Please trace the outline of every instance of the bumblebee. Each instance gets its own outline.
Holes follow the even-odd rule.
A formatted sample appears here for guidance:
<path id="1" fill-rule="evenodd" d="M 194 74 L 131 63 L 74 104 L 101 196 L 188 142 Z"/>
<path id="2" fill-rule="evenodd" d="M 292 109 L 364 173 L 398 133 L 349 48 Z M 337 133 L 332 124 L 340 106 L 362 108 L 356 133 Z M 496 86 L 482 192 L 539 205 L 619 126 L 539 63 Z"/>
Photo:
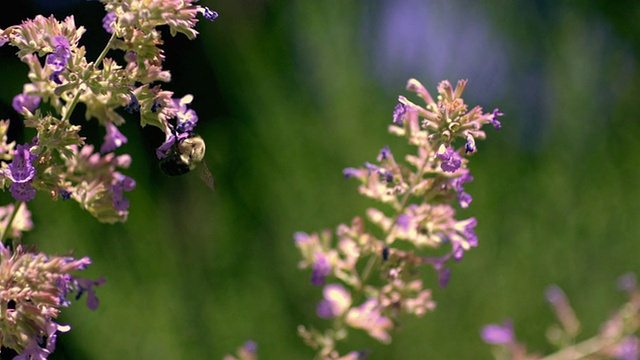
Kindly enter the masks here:
<path id="1" fill-rule="evenodd" d="M 213 177 L 206 164 L 204 158 L 206 147 L 204 139 L 195 133 L 189 133 L 188 137 L 176 141 L 167 152 L 167 156 L 160 160 L 159 166 L 162 173 L 169 176 L 176 176 L 185 174 L 193 170 L 198 169 L 199 176 L 210 189 L 215 190 L 215 186 Z"/>

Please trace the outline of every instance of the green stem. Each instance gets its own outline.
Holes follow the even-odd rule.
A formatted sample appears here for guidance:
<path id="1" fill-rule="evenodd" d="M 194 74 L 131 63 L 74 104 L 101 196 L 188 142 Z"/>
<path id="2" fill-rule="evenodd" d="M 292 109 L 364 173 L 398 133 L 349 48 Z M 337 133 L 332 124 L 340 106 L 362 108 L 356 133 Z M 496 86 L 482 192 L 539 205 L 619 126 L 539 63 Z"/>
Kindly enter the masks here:
<path id="1" fill-rule="evenodd" d="M 422 179 L 424 175 L 424 171 L 428 163 L 428 159 L 426 159 L 418 171 L 418 175 L 414 179 L 408 190 L 404 195 L 397 210 L 397 214 L 394 219 L 385 236 L 385 243 L 387 243 L 392 232 L 392 230 L 396 225 L 399 215 L 401 215 L 407 206 L 413 190 Z M 353 303 L 357 303 L 362 295 L 365 286 L 378 262 L 379 256 L 376 254 L 372 254 L 369 258 L 364 268 L 357 288 L 353 298 Z M 334 320 L 334 329 L 338 329 L 343 322 L 346 315 L 346 313 Z M 320 356 L 319 352 L 317 355 Z"/>
<path id="2" fill-rule="evenodd" d="M 568 347 L 567 347 L 555 353 L 549 355 L 539 360 L 578 360 L 587 358 L 601 350 L 607 346 L 612 344 L 611 340 L 603 339 L 597 336 Z"/>
<path id="3" fill-rule="evenodd" d="M 0 243 L 4 244 L 6 239 L 7 239 L 9 233 L 9 229 L 10 229 L 19 209 L 22 204 L 22 201 L 15 200 L 17 201 L 14 204 L 14 208 L 8 220 L 6 225 L 2 231 L 2 234 L 0 238 Z"/>
<path id="4" fill-rule="evenodd" d="M 115 32 L 114 32 L 107 43 L 105 47 L 101 53 L 96 60 L 95 65 L 96 69 L 98 67 L 106 56 L 116 38 L 117 38 Z"/>
<path id="5" fill-rule="evenodd" d="M 81 90 L 79 86 L 74 93 L 73 100 L 69 103 L 67 105 L 66 109 L 63 109 L 63 116 L 62 121 L 68 121 L 75 108 L 79 101 L 80 96 L 79 95 Z M 114 32 L 100 54 L 96 60 L 93 66 L 94 69 L 99 67 L 101 63 L 104 59 L 109 50 L 110 50 L 113 43 L 116 38 L 116 34 Z"/>
<path id="6" fill-rule="evenodd" d="M 400 206 L 387 233 L 385 235 L 385 242 L 387 244 L 399 217 L 407 207 L 409 199 L 415 187 L 422 179 L 428 161 L 426 158 L 421 167 L 418 171 L 418 175 L 414 179 L 408 190 L 400 202 Z M 360 278 L 360 285 L 355 297 L 358 298 L 364 288 L 364 286 L 367 282 L 378 260 L 379 256 L 373 254 L 369 259 Z"/>

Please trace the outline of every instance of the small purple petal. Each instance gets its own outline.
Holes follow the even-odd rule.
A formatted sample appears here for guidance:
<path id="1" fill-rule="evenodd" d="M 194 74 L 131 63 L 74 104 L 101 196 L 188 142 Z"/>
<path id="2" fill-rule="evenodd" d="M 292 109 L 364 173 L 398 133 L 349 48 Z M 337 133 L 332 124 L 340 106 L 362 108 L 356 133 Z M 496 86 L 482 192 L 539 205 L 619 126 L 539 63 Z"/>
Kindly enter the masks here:
<path id="1" fill-rule="evenodd" d="M 462 192 L 458 193 L 458 201 L 461 207 L 461 208 L 465 209 L 469 207 L 469 206 L 472 201 L 472 196 L 469 194 L 465 192 Z"/>
<path id="2" fill-rule="evenodd" d="M 104 16 L 102 20 L 103 28 L 104 28 L 106 32 L 111 34 L 113 33 L 113 29 L 111 28 L 111 24 L 115 21 L 117 17 L 115 13 L 113 12 L 109 12 Z"/>
<path id="3" fill-rule="evenodd" d="M 160 159 L 167 157 L 169 151 L 172 147 L 176 140 L 176 136 L 172 135 L 167 138 L 167 139 L 161 146 L 157 148 L 156 153 L 157 157 Z"/>
<path id="4" fill-rule="evenodd" d="M 331 264 L 327 260 L 323 253 L 317 253 L 315 257 L 316 257 L 316 261 L 313 266 L 312 274 L 311 283 L 316 286 L 320 286 L 324 285 L 326 277 L 331 271 Z"/>
<path id="5" fill-rule="evenodd" d="M 447 147 L 445 151 L 436 155 L 442 160 L 441 169 L 446 172 L 453 173 L 459 169 L 462 163 L 462 157 L 455 151 L 451 147 Z"/>
<path id="6" fill-rule="evenodd" d="M 476 151 L 476 146 L 475 139 L 472 137 L 474 136 L 468 136 L 467 139 L 467 141 L 465 145 L 465 153 L 472 153 Z"/>
<path id="7" fill-rule="evenodd" d="M 394 110 L 393 117 L 393 123 L 398 125 L 401 126 L 404 124 L 404 119 L 403 121 L 404 116 L 406 113 L 406 107 L 403 103 L 398 103 L 395 108 Z"/>
<path id="8" fill-rule="evenodd" d="M 501 124 L 500 121 L 497 120 L 497 117 L 505 115 L 502 113 L 500 113 L 498 108 L 495 108 L 493 112 L 491 122 L 496 129 L 498 130 L 501 128 Z"/>
<path id="9" fill-rule="evenodd" d="M 106 124 L 106 134 L 104 138 L 104 142 L 101 147 L 100 152 L 104 154 L 105 153 L 113 151 L 127 142 L 127 138 L 123 135 L 113 123 L 110 122 Z"/>
<path id="10" fill-rule="evenodd" d="M 104 285 L 106 283 L 105 278 L 101 277 L 95 280 L 91 280 L 83 278 L 76 278 L 75 280 L 78 287 L 78 293 L 76 296 L 76 300 L 80 298 L 84 293 L 87 293 L 86 306 L 91 310 L 96 310 L 99 305 L 99 300 L 95 294 L 95 287 Z"/>
<path id="11" fill-rule="evenodd" d="M 49 80 L 52 80 L 58 84 L 61 84 L 61 82 L 58 75 L 64 71 L 69 60 L 71 56 L 70 46 L 69 42 L 67 38 L 63 36 L 54 36 L 54 43 L 55 47 L 53 52 L 48 54 L 45 61 L 46 66 L 53 70 Z"/>
<path id="12" fill-rule="evenodd" d="M 390 147 L 386 146 L 382 149 L 381 149 L 377 158 L 378 161 L 381 162 L 384 160 L 388 159 L 391 157 L 391 153 L 389 148 Z"/>
<path id="13" fill-rule="evenodd" d="M 184 133 L 189 133 L 194 131 L 197 121 L 197 117 L 196 120 L 187 120 L 181 123 L 176 126 L 176 130 L 179 134 Z"/>
<path id="14" fill-rule="evenodd" d="M 220 15 L 215 11 L 213 11 L 207 7 L 204 7 L 203 12 L 203 17 L 208 20 L 210 21 L 214 21 Z"/>
<path id="15" fill-rule="evenodd" d="M 8 171 L 7 175 L 12 182 L 17 183 L 26 183 L 31 181 L 35 176 L 35 169 L 32 164 L 33 160 L 37 157 L 35 155 L 30 153 L 30 147 L 29 143 L 24 145 L 18 145 L 14 153 L 14 159 L 7 167 L 6 171 Z"/>
<path id="16" fill-rule="evenodd" d="M 17 183 L 13 182 L 10 187 L 10 193 L 14 199 L 25 202 L 30 201 L 34 199 L 36 195 L 36 189 L 32 187 L 30 183 Z"/>
<path id="17" fill-rule="evenodd" d="M 12 102 L 12 106 L 17 112 L 22 113 L 24 107 L 30 112 L 34 112 L 37 107 L 39 106 L 41 99 L 39 96 L 22 94 L 19 94 L 14 97 Z"/>
<path id="18" fill-rule="evenodd" d="M 115 184 L 111 186 L 112 196 L 112 203 L 115 209 L 121 211 L 125 211 L 129 208 L 130 204 L 129 200 L 124 196 L 124 191 L 131 191 L 135 186 L 135 180 L 127 176 L 121 175 L 121 177 Z"/>
<path id="19" fill-rule="evenodd" d="M 362 173 L 362 171 L 361 169 L 351 168 L 346 168 L 343 170 L 343 174 L 345 178 L 359 177 Z"/>
<path id="20" fill-rule="evenodd" d="M 489 324 L 482 328 L 481 335 L 482 340 L 486 343 L 491 344 L 506 344 L 514 342 L 514 334 L 511 321 L 505 321 L 502 325 L 496 324 Z"/>
<path id="21" fill-rule="evenodd" d="M 249 340 L 245 342 L 242 347 L 247 352 L 255 354 L 257 351 L 258 347 L 257 343 L 251 340 Z"/>
<path id="22" fill-rule="evenodd" d="M 471 247 L 476 247 L 478 243 L 477 235 L 476 234 L 474 229 L 477 224 L 477 220 L 474 218 L 470 218 L 469 221 L 464 228 L 463 234 Z"/>

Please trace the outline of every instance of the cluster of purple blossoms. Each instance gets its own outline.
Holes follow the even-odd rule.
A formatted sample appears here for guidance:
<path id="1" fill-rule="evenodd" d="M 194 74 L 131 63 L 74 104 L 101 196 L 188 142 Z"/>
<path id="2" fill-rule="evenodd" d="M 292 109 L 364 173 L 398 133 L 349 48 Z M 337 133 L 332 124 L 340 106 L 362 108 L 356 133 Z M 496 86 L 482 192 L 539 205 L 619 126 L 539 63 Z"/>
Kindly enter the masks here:
<path id="1" fill-rule="evenodd" d="M 176 141 L 180 142 L 192 132 L 198 119 L 194 110 L 185 108 L 194 98 L 190 95 L 174 100 L 172 92 L 164 90 L 157 83 L 170 81 L 170 73 L 162 68 L 164 57 L 159 27 L 167 26 L 174 37 L 178 32 L 192 39 L 198 34 L 194 27 L 198 21 L 198 15 L 213 21 L 218 15 L 215 11 L 194 4 L 196 0 L 147 1 L 140 0 L 126 1 L 102 0 L 107 14 L 103 20 L 104 29 L 112 35 L 105 49 L 96 61 L 85 59 L 86 52 L 80 41 L 86 29 L 76 26 L 73 16 L 60 21 L 52 17 L 39 16 L 0 31 L 1 42 L 18 48 L 18 57 L 29 66 L 29 83 L 24 86 L 23 92 L 13 99 L 13 108 L 25 117 L 25 125 L 38 131 L 31 147 L 23 146 L 8 157 L 15 162 L 2 170 L 12 195 L 18 201 L 30 201 L 41 190 L 53 194 L 54 198 L 74 199 L 102 222 L 125 221 L 129 203 L 122 193 L 133 190 L 135 181 L 122 181 L 122 175 L 115 173 L 114 166 L 107 166 L 87 174 L 79 173 L 74 156 L 80 155 L 78 149 L 92 149 L 79 134 L 80 126 L 70 124 L 69 119 L 77 104 L 84 103 L 86 119 L 94 118 L 107 129 L 103 144 L 99 148 L 101 154 L 107 156 L 127 143 L 127 137 L 117 129 L 125 121 L 118 109 L 139 114 L 141 127 L 149 124 L 157 127 L 166 134 L 167 141 L 160 146 L 158 153 L 161 158 Z M 114 51 L 123 51 L 126 64 L 121 65 L 107 55 Z M 55 113 L 43 114 L 39 108 L 42 101 L 47 101 Z M 101 206 L 110 203 L 111 211 L 92 206 Z"/>
<path id="2" fill-rule="evenodd" d="M 57 332 L 68 332 L 71 326 L 55 323 L 61 307 L 69 306 L 68 296 L 74 293 L 77 300 L 83 293 L 87 293 L 87 305 L 95 311 L 98 304 L 94 287 L 104 284 L 104 279 L 91 280 L 74 277 L 70 273 L 83 270 L 91 263 L 88 257 L 78 259 L 28 252 L 19 245 L 13 252 L 0 243 L 0 305 L 0 328 L 2 332 L 0 336 L 0 347 L 11 348 L 21 354 L 14 359 L 45 359 L 55 348 Z"/>
<path id="3" fill-rule="evenodd" d="M 391 342 L 391 332 L 398 324 L 399 314 L 424 315 L 435 308 L 432 293 L 418 276 L 420 267 L 430 266 L 437 272 L 440 287 L 446 287 L 452 273 L 448 265 L 449 261 L 461 261 L 466 251 L 479 245 L 475 230 L 476 218 L 456 219 L 456 207 L 469 208 L 472 198 L 463 187 L 474 179 L 467 167 L 468 157 L 477 151 L 476 140 L 485 138 L 484 125 L 491 124 L 498 129 L 500 125 L 496 117 L 503 115 L 496 110 L 492 113 L 483 113 L 479 106 L 469 110 L 461 97 L 467 81 L 459 81 L 454 89 L 448 81 L 439 83 L 437 103 L 417 80 L 411 79 L 406 88 L 418 95 L 427 105 L 420 106 L 401 96 L 394 110 L 389 132 L 406 138 L 408 143 L 416 147 L 416 152 L 405 156 L 404 161 L 397 161 L 389 147 L 385 146 L 380 150 L 375 163 L 366 162 L 362 168 L 348 168 L 343 171 L 345 178 L 355 178 L 360 182 L 359 193 L 389 206 L 390 211 L 371 207 L 366 213 L 368 221 L 376 230 L 368 230 L 363 219 L 357 217 L 348 225 L 338 225 L 335 239 L 331 231 L 309 234 L 300 232 L 295 234 L 295 243 L 303 256 L 299 268 L 311 268 L 311 284 L 324 287 L 323 298 L 317 306 L 317 316 L 334 321 L 332 330 L 322 332 L 312 328 L 300 327 L 299 332 L 307 344 L 318 351 L 318 357 L 324 359 L 341 359 L 335 347 L 336 342 L 344 338 L 348 328 L 361 329 L 382 343 Z M 363 354 L 356 352 L 342 358 L 360 358 Z M 380 279 L 371 280 L 375 274 Z"/>
<path id="4" fill-rule="evenodd" d="M 194 99 L 190 94 L 178 100 L 160 85 L 171 80 L 171 73 L 162 67 L 164 59 L 160 27 L 167 26 L 172 37 L 180 33 L 193 40 L 198 33 L 194 28 L 200 16 L 209 20 L 217 19 L 218 13 L 196 4 L 197 0 L 101 0 L 107 13 L 102 22 L 111 37 L 101 54 L 93 61 L 86 58 L 86 49 L 80 44 L 85 28 L 76 25 L 72 15 L 59 22 L 54 16 L 45 17 L 40 15 L 0 31 L 0 46 L 9 45 L 17 48 L 17 57 L 29 67 L 29 73 L 22 92 L 14 97 L 12 106 L 22 117 L 26 131 L 35 131 L 30 142 L 19 145 L 7 138 L 9 121 L 0 121 L 0 187 L 8 189 L 16 203 L 0 208 L 0 347 L 13 349 L 19 354 L 15 359 L 45 359 L 54 351 L 57 333 L 68 331 L 71 327 L 54 322 L 62 307 L 70 306 L 70 295 L 75 294 L 76 300 L 86 295 L 86 304 L 91 310 L 99 307 L 95 287 L 103 285 L 104 279 L 91 280 L 72 276 L 73 272 L 84 270 L 90 262 L 88 256 L 80 259 L 47 255 L 23 248 L 19 244 L 22 233 L 34 227 L 26 204 L 40 192 L 50 194 L 53 200 L 72 199 L 101 222 L 110 223 L 121 222 L 127 219 L 130 202 L 125 195 L 136 187 L 135 179 L 122 173 L 131 165 L 132 159 L 128 154 L 117 154 L 129 139 L 118 129 L 125 121 L 122 111 L 139 115 L 140 126 L 153 125 L 167 135 L 167 142 L 159 147 L 162 154 L 191 134 L 198 120 L 195 111 L 186 107 Z M 83 104 L 85 119 L 96 121 L 106 129 L 102 145 L 87 144 L 80 134 L 81 126 L 70 122 L 71 117 L 78 104 Z M 12 249 L 5 245 L 10 238 L 14 241 Z M 244 353 L 256 353 L 248 345 Z M 123 52 L 112 57 L 112 52 Z"/>

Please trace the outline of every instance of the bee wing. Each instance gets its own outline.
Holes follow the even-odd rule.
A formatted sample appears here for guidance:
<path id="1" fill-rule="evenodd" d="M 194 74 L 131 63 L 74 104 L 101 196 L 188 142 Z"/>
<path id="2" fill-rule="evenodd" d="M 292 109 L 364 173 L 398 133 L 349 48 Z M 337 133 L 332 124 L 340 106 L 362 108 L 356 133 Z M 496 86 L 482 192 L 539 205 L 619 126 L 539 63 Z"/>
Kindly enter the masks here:
<path id="1" fill-rule="evenodd" d="M 198 173 L 199 171 L 199 176 L 206 185 L 213 191 L 215 191 L 215 185 L 213 176 L 207 166 L 205 162 L 204 161 L 200 164 L 199 168 Z"/>

